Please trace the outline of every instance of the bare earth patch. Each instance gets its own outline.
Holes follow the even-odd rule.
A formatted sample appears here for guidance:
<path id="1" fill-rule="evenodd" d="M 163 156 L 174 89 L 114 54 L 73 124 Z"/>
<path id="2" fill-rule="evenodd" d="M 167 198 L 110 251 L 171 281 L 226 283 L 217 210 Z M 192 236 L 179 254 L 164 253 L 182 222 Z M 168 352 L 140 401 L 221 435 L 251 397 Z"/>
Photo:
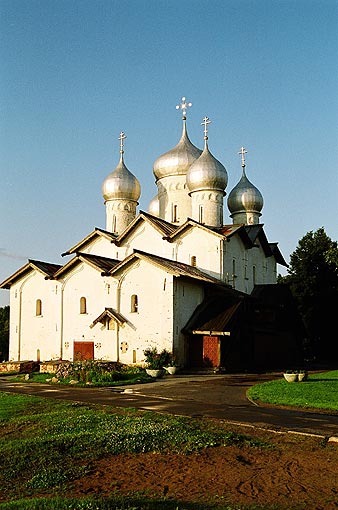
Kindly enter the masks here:
<path id="1" fill-rule="evenodd" d="M 92 464 L 91 472 L 84 477 L 75 481 L 67 490 L 67 496 L 107 496 L 113 493 L 122 494 L 142 493 L 154 497 L 164 497 L 184 503 L 211 503 L 245 505 L 255 504 L 273 508 L 292 510 L 302 509 L 311 510 L 338 510 L 338 443 L 327 444 L 319 438 L 289 434 L 275 434 L 267 431 L 245 430 L 248 435 L 259 437 L 271 444 L 273 448 L 231 447 L 208 448 L 198 453 L 188 455 L 172 454 L 127 454 L 107 457 Z"/>

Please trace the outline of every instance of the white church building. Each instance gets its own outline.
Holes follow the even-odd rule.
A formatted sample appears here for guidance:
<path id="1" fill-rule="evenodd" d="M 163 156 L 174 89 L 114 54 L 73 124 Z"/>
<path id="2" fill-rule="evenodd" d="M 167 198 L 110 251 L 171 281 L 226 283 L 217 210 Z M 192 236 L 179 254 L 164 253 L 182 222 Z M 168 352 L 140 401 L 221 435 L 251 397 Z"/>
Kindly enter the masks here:
<path id="1" fill-rule="evenodd" d="M 1 283 L 0 288 L 10 290 L 10 334 L 9 361 L 99 359 L 131 364 L 144 362 L 143 351 L 149 347 L 165 348 L 175 354 L 181 366 L 211 366 L 244 365 L 264 357 L 267 361 L 276 348 L 278 358 L 291 346 L 277 335 L 268 319 L 261 319 L 271 304 L 270 296 L 264 301 L 265 310 L 259 309 L 264 292 L 277 288 L 277 264 L 286 265 L 277 245 L 268 241 L 260 220 L 263 203 L 262 195 L 246 176 L 245 148 L 241 149 L 242 175 L 237 185 L 228 194 L 227 205 L 232 220 L 225 225 L 223 219 L 226 190 L 228 179 L 226 168 L 211 153 L 208 146 L 208 117 L 203 118 L 204 148 L 200 149 L 193 145 L 188 136 L 186 122 L 187 108 L 192 104 L 183 99 L 178 108 L 182 111 L 183 127 L 181 138 L 175 147 L 156 159 L 152 168 L 159 194 L 151 201 L 147 212 L 136 212 L 141 190 L 140 182 L 127 167 L 124 160 L 124 133 L 120 134 L 120 158 L 116 167 L 104 180 L 102 190 L 106 213 L 106 229 L 96 228 L 64 253 L 70 259 L 62 266 L 32 259 Z M 283 307 L 283 303 L 274 307 L 273 314 Z M 262 327 L 257 327 L 260 318 Z"/>

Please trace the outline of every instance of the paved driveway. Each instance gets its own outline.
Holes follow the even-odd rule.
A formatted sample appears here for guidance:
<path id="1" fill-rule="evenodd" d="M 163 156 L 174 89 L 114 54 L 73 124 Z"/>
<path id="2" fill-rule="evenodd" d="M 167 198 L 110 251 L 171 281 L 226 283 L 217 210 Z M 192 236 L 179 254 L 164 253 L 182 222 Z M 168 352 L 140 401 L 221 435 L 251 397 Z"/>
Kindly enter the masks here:
<path id="1" fill-rule="evenodd" d="M 212 417 L 226 421 L 283 431 L 290 431 L 317 434 L 325 436 L 338 436 L 338 414 L 330 414 L 264 406 L 258 406 L 246 399 L 246 391 L 251 385 L 276 378 L 276 375 L 199 375 L 193 376 L 180 375 L 169 376 L 152 383 L 139 385 L 110 388 L 82 388 L 58 385 L 47 385 L 32 383 L 12 383 L 6 377 L 0 378 L 0 391 L 21 393 L 51 398 L 122 407 L 130 407 L 179 415 Z"/>

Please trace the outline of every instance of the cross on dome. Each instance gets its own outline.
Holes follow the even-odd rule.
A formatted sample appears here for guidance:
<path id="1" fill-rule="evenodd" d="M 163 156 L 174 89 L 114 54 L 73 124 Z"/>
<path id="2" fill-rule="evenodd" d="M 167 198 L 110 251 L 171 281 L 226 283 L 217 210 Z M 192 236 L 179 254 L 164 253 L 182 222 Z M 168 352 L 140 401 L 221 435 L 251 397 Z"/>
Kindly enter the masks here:
<path id="1" fill-rule="evenodd" d="M 120 154 L 123 154 L 124 152 L 124 140 L 127 138 L 124 132 L 121 131 L 121 132 L 118 139 L 120 140 Z"/>
<path id="2" fill-rule="evenodd" d="M 242 146 L 239 152 L 238 153 L 240 156 L 241 154 L 242 163 L 242 167 L 245 167 L 245 155 L 247 152 L 247 150 Z"/>
<path id="3" fill-rule="evenodd" d="M 182 97 L 182 102 L 180 105 L 176 105 L 176 109 L 178 110 L 181 109 L 182 111 L 182 115 L 183 119 L 186 119 L 186 116 L 187 108 L 192 106 L 192 103 L 190 102 L 186 102 L 186 98 L 184 97 Z"/>
<path id="4" fill-rule="evenodd" d="M 207 127 L 211 122 L 211 120 L 206 116 L 205 116 L 202 121 L 201 125 L 204 125 L 204 139 L 207 140 L 208 140 L 208 127 Z"/>

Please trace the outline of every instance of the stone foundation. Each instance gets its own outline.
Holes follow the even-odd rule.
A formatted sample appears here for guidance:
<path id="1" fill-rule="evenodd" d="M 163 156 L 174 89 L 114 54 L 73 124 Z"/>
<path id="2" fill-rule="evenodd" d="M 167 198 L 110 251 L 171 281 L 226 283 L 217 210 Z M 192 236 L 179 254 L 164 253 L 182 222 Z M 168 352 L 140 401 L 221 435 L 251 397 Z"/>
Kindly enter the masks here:
<path id="1" fill-rule="evenodd" d="M 10 361 L 12 362 L 6 362 L 0 363 L 0 373 L 10 372 L 25 373 L 29 373 L 40 370 L 39 369 L 39 364 L 35 361 L 19 361 L 15 362 Z"/>
<path id="2" fill-rule="evenodd" d="M 69 362 L 70 361 L 52 360 L 48 361 L 40 362 L 40 373 L 48 373 L 53 374 L 57 372 L 59 368 L 62 364 L 68 364 Z"/>

